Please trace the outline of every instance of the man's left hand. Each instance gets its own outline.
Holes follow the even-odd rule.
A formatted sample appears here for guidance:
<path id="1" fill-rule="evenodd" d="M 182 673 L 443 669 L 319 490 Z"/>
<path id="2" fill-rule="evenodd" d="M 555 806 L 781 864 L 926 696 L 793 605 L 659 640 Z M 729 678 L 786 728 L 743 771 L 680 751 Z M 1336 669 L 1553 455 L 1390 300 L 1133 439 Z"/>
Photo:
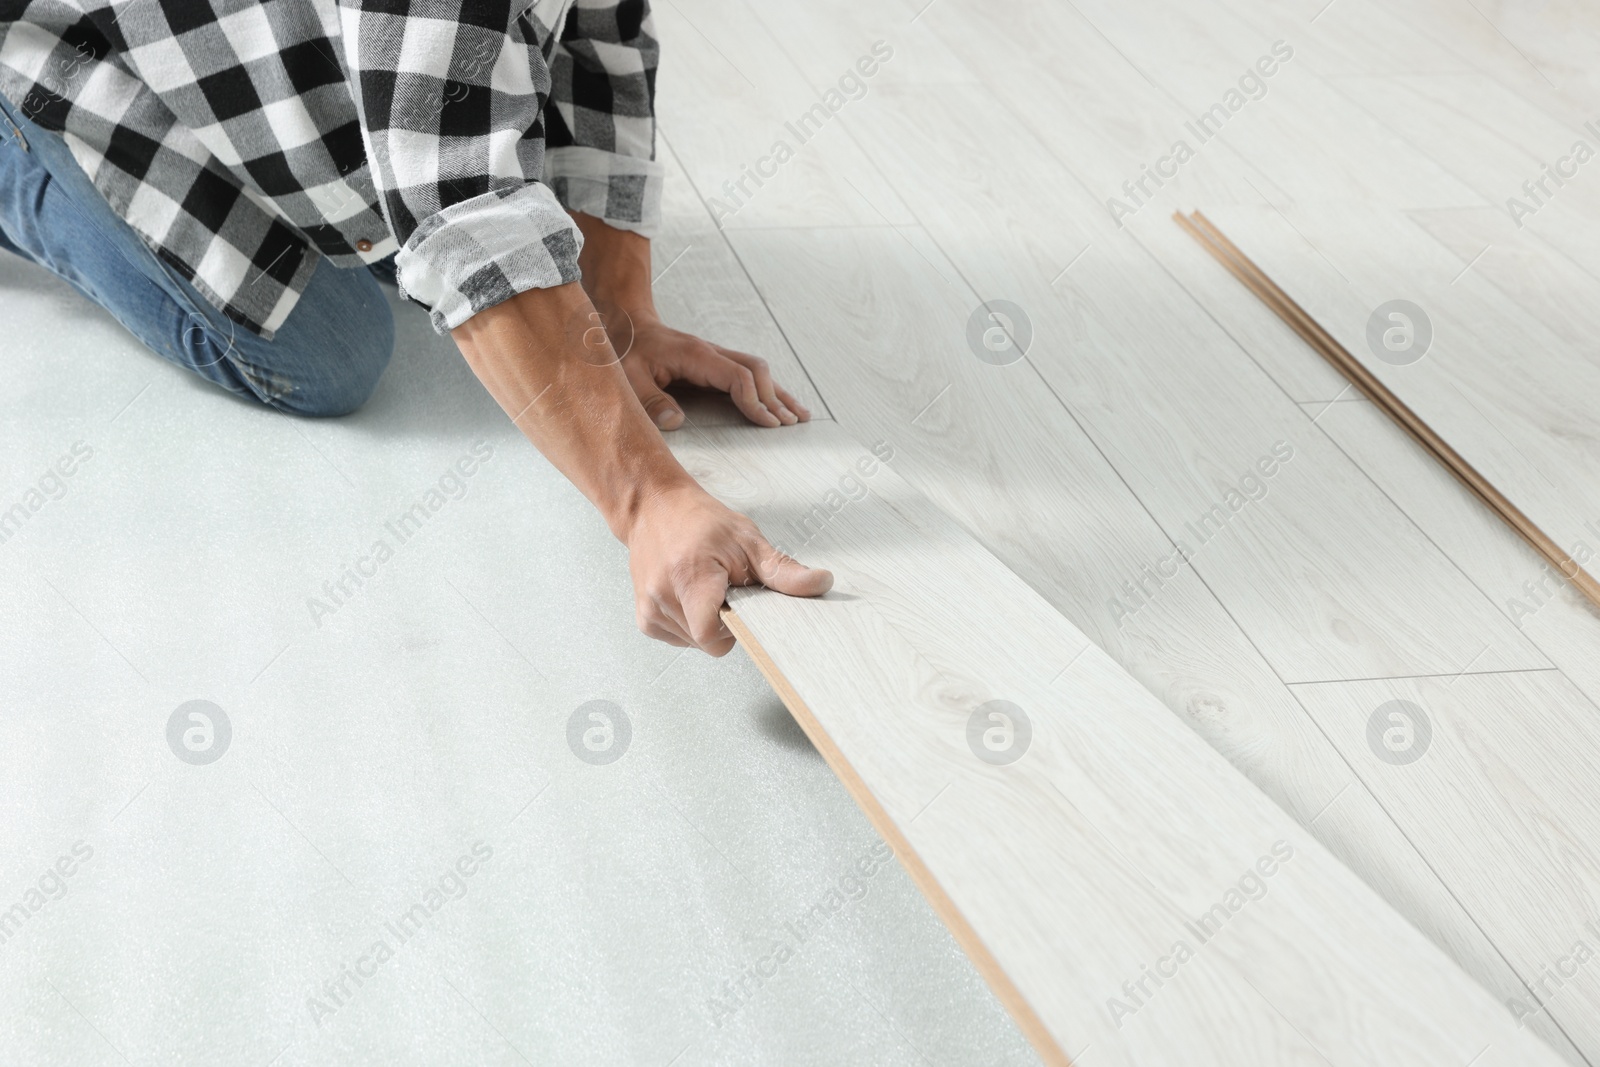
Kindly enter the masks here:
<path id="1" fill-rule="evenodd" d="M 675 381 L 726 392 L 747 419 L 760 426 L 774 427 L 808 421 L 811 413 L 773 379 L 766 361 L 760 357 L 722 347 L 665 325 L 656 317 L 634 316 L 631 344 L 621 362 L 627 378 L 649 417 L 662 431 L 680 428 L 685 417 L 675 400 L 662 390 Z"/>

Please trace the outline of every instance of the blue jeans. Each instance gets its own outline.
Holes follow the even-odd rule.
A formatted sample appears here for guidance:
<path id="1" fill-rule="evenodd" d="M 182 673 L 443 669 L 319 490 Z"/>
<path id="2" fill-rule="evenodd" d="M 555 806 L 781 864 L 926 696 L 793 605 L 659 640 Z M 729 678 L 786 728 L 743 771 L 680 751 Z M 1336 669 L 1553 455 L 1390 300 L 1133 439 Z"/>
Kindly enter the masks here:
<path id="1" fill-rule="evenodd" d="M 321 260 L 292 313 L 270 342 L 214 309 L 196 289 L 160 260 L 126 222 L 116 215 L 72 157 L 62 137 L 31 122 L 10 102 L 0 100 L 0 247 L 46 267 L 103 308 L 155 353 L 237 394 L 298 415 L 333 416 L 355 411 L 371 394 L 394 349 L 394 327 L 390 307 L 372 270 L 339 268 Z"/>

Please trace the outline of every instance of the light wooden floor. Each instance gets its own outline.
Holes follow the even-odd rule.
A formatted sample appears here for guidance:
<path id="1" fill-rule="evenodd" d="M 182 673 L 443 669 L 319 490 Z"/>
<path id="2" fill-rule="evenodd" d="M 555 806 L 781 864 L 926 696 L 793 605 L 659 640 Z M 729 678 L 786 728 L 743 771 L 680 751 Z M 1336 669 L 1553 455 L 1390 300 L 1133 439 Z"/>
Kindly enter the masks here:
<path id="1" fill-rule="evenodd" d="M 1498 1008 L 1493 998 L 1061 615 L 881 461 L 893 452 L 883 441 L 866 449 L 826 420 L 779 435 L 745 426 L 692 427 L 673 438 L 676 452 L 707 488 L 770 528 L 782 529 L 840 488 L 843 471 L 868 488 L 832 513 L 806 547 L 837 576 L 835 589 L 819 600 L 797 600 L 755 588 L 730 594 L 741 640 L 948 923 L 1049 1065 L 1182 1063 L 1238 1067 L 1304 1062 L 1412 1064 L 1558 1064 L 1560 1058 Z"/>
<path id="2" fill-rule="evenodd" d="M 1453 295 L 1464 326 L 1526 318 L 1522 335 L 1481 337 L 1484 375 L 1468 392 L 1527 413 L 1528 436 L 1499 446 L 1569 522 L 1559 540 L 1588 536 L 1556 458 L 1580 454 L 1592 433 L 1594 284 L 1600 273 L 1600 162 L 1591 162 L 1518 230 L 1504 203 L 1569 147 L 1600 114 L 1600 81 L 1591 70 L 1600 17 L 1576 4 L 1471 4 L 1461 0 L 1041 4 L 1022 0 L 778 4 L 681 0 L 661 7 L 665 139 L 783 337 L 768 354 L 796 358 L 832 416 L 859 441 L 892 441 L 894 470 L 987 547 L 1573 1063 L 1600 1062 L 1600 967 L 1572 967 L 1575 942 L 1600 949 L 1600 856 L 1596 856 L 1600 618 L 1552 587 L 1535 602 L 1522 584 L 1541 580 L 1542 561 L 1471 500 L 1169 220 L 1179 207 L 1303 231 L 1294 265 L 1312 291 L 1339 299 L 1362 269 L 1391 289 L 1414 259 L 1416 292 Z M 1021 306 L 1033 337 L 1025 357 L 1001 367 L 978 357 L 966 331 L 982 300 Z M 1568 359 L 1559 418 L 1496 393 L 1494 353 L 1510 374 L 1516 360 Z M 1369 733 L 1369 720 L 1396 699 L 1421 709 L 1432 731 L 1418 759 L 1398 764 Z M 881 40 L 894 54 L 803 144 L 789 126 Z M 1188 127 L 1278 45 L 1273 74 L 1205 140 Z M 1173 179 L 1127 191 L 1181 139 L 1195 150 Z M 1233 494 L 1251 497 L 1216 530 L 1200 523 Z M 1293 456 L 1244 481 L 1275 448 Z M 794 150 L 781 164 L 763 162 L 780 139 Z"/>

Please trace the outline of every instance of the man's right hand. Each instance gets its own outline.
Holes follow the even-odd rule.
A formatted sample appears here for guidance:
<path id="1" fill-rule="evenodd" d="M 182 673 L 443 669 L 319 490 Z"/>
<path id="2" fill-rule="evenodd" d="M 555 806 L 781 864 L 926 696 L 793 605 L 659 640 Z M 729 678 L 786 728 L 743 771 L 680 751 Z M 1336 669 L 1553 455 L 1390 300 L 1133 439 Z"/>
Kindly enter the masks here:
<path id="1" fill-rule="evenodd" d="M 832 586 L 830 573 L 805 567 L 774 550 L 751 521 L 717 502 L 681 466 L 644 410 L 615 356 L 598 360 L 579 343 L 571 324 L 589 322 L 595 311 L 580 284 L 572 284 L 525 292 L 478 312 L 451 333 L 476 375 L 531 442 L 597 506 L 615 535 L 628 546 L 640 629 L 650 636 L 679 645 L 694 645 L 714 655 L 726 654 L 734 641 L 718 617 L 728 585 L 761 583 L 790 595 L 817 596 Z"/>
<path id="2" fill-rule="evenodd" d="M 640 508 L 626 537 L 639 629 L 646 634 L 675 646 L 693 646 L 720 658 L 736 643 L 719 616 L 729 585 L 760 584 L 788 595 L 810 597 L 826 593 L 834 583 L 830 571 L 806 567 L 773 547 L 750 519 L 725 507 L 698 486 L 685 486 L 652 496 Z"/>

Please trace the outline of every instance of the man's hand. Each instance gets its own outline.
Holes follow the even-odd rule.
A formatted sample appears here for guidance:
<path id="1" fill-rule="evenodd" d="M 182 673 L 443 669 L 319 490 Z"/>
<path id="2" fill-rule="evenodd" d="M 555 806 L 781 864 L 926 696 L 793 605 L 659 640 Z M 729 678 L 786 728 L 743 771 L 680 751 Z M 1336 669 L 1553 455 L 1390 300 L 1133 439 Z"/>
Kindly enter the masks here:
<path id="1" fill-rule="evenodd" d="M 832 575 L 826 570 L 808 568 L 773 548 L 749 519 L 727 508 L 695 485 L 660 493 L 639 510 L 626 539 L 636 599 L 636 615 L 639 628 L 649 636 L 677 646 L 693 646 L 720 658 L 736 643 L 719 616 L 728 585 L 759 584 L 793 596 L 818 596 L 832 588 Z"/>
<path id="2" fill-rule="evenodd" d="M 573 216 L 585 239 L 580 258 L 584 288 L 612 334 L 607 340 L 617 345 L 628 380 L 652 421 L 664 431 L 681 427 L 685 415 L 664 389 L 677 380 L 727 393 L 745 417 L 759 426 L 774 427 L 807 421 L 811 414 L 787 391 L 774 382 L 764 359 L 716 345 L 664 325 L 652 302 L 650 242 L 637 234 L 607 226 L 600 220 L 580 213 Z"/>
<path id="3" fill-rule="evenodd" d="M 819 595 L 832 586 L 829 572 L 807 568 L 776 552 L 748 519 L 722 506 L 699 486 L 667 448 L 659 429 L 651 422 L 603 332 L 584 341 L 585 330 L 572 327 L 594 321 L 595 310 L 583 288 L 575 283 L 544 290 L 529 290 L 477 313 L 451 332 L 472 369 L 519 428 L 600 510 L 614 534 L 628 546 L 640 628 L 649 635 L 679 645 L 695 645 L 714 655 L 726 654 L 734 641 L 717 617 L 728 585 L 761 582 L 790 595 Z"/>
<path id="4" fill-rule="evenodd" d="M 773 379 L 765 359 L 722 347 L 669 327 L 652 314 L 643 321 L 633 321 L 632 342 L 623 359 L 623 367 L 630 384 L 653 422 L 663 430 L 679 429 L 686 417 L 675 401 L 662 390 L 677 380 L 727 393 L 745 417 L 757 425 L 774 427 L 808 421 L 811 413 Z"/>

